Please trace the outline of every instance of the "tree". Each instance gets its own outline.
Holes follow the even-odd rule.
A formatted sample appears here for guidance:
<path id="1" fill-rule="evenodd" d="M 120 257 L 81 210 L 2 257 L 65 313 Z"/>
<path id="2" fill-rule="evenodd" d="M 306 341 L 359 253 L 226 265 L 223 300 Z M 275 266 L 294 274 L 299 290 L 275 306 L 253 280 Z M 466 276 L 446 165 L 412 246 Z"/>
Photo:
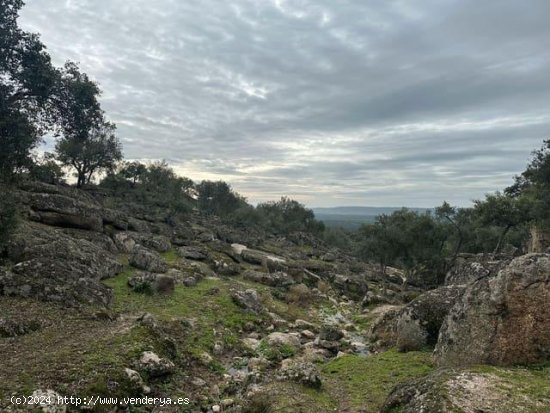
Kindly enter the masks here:
<path id="1" fill-rule="evenodd" d="M 69 62 L 65 65 L 61 78 L 61 96 L 57 104 L 58 136 L 61 136 L 56 145 L 56 151 L 59 161 L 64 165 L 76 169 L 77 187 L 88 185 L 94 175 L 99 172 L 112 170 L 118 161 L 122 160 L 122 151 L 121 144 L 115 134 L 116 126 L 106 120 L 103 112 L 98 101 L 100 90 L 96 83 L 90 80 L 86 74 L 81 72 L 75 63 Z"/>
<path id="2" fill-rule="evenodd" d="M 133 162 L 126 162 L 122 167 L 120 171 L 120 175 L 126 179 L 131 181 L 132 187 L 135 187 L 137 183 L 141 183 L 144 177 L 147 172 L 147 167 L 145 164 L 135 161 Z"/>
<path id="3" fill-rule="evenodd" d="M 224 216 L 236 211 L 240 207 L 246 204 L 245 199 L 233 191 L 230 185 L 222 181 L 213 181 L 203 180 L 196 188 L 198 195 L 198 206 L 200 210 L 208 214 L 214 214 L 220 216 Z"/>
<path id="4" fill-rule="evenodd" d="M 116 125 L 103 120 L 95 125 L 89 130 L 88 135 L 85 139 L 69 137 L 65 136 L 58 141 L 56 145 L 56 149 L 58 160 L 64 165 L 72 167 L 76 170 L 77 182 L 77 187 L 82 187 L 90 183 L 93 176 L 98 172 L 111 170 L 115 167 L 116 163 L 122 159 L 122 151 L 121 144 L 115 135 Z"/>
<path id="5" fill-rule="evenodd" d="M 363 258 L 376 260 L 384 272 L 387 265 L 397 265 L 402 267 L 410 273 L 421 271 L 427 272 L 438 277 L 443 270 L 442 264 L 444 256 L 443 247 L 448 235 L 442 226 L 429 213 L 423 214 L 404 208 L 389 215 L 384 214 L 377 217 L 374 223 L 363 225 L 360 230 L 359 245 L 359 253 Z"/>
<path id="6" fill-rule="evenodd" d="M 279 201 L 275 201 L 262 203 L 257 206 L 257 210 L 264 216 L 268 227 L 273 230 L 280 233 L 285 234 L 292 232 L 299 231 L 308 232 L 314 234 L 321 234 L 324 230 L 324 224 L 320 221 L 316 220 L 312 210 L 307 208 L 297 201 L 283 196 Z"/>
<path id="7" fill-rule="evenodd" d="M 464 235 L 461 227 L 458 223 L 457 217 L 458 213 L 457 208 L 453 207 L 448 203 L 445 200 L 442 205 L 436 208 L 435 212 L 437 217 L 441 219 L 445 219 L 454 229 L 456 232 L 458 239 L 454 249 L 451 262 L 454 263 L 462 247 L 464 239 Z"/>
<path id="8" fill-rule="evenodd" d="M 501 233 L 499 237 L 493 253 L 495 254 L 499 252 L 505 237 L 511 229 L 529 220 L 528 204 L 522 199 L 513 197 L 497 192 L 495 195 L 487 194 L 485 200 L 478 200 L 474 201 L 474 209 L 476 214 L 482 225 L 494 225 L 501 228 Z"/>
<path id="9" fill-rule="evenodd" d="M 51 60 L 40 40 L 38 35 L 22 31 L 17 24 L 19 11 L 24 4 L 22 0 L 0 0 L 0 149 L 0 179 L 9 180 L 18 172 L 29 167 L 32 162 L 30 155 L 31 151 L 39 142 L 44 131 L 52 125 L 52 106 L 56 95 L 59 73 L 51 64 Z"/>

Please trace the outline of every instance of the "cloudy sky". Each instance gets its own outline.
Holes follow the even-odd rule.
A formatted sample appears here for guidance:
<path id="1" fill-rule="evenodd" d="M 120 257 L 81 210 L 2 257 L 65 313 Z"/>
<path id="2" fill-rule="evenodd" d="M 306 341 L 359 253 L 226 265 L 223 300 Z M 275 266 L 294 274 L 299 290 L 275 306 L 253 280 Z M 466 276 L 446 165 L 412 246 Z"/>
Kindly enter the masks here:
<path id="1" fill-rule="evenodd" d="M 224 179 L 255 203 L 289 195 L 311 206 L 361 205 L 384 206 L 433 206 L 445 199 L 458 206 L 511 183 L 511 177 L 523 169 L 531 152 L 550 136 L 550 1 L 542 0 L 200 0 L 27 0 L 20 23 L 28 30 L 39 31 L 57 65 L 68 59 L 79 61 L 83 69 L 99 82 L 104 92 L 102 103 L 110 118 L 117 123 L 127 159 L 165 159 L 181 173 L 195 179 Z"/>

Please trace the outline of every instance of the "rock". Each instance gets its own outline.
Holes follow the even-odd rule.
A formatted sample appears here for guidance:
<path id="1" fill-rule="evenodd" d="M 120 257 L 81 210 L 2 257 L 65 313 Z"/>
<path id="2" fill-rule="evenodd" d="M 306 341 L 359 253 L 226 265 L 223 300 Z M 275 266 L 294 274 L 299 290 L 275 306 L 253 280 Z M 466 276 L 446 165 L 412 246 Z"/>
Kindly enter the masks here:
<path id="1" fill-rule="evenodd" d="M 344 337 L 344 333 L 339 329 L 336 326 L 328 324 L 324 324 L 321 328 L 319 335 L 319 339 L 322 340 L 333 341 L 337 341 L 343 338 Z"/>
<path id="2" fill-rule="evenodd" d="M 202 352 L 199 357 L 201 363 L 207 366 L 214 361 L 213 357 L 207 352 Z"/>
<path id="3" fill-rule="evenodd" d="M 100 249 L 115 255 L 119 253 L 117 246 L 109 236 L 103 233 L 96 232 L 78 229 L 66 228 L 61 231 L 70 237 L 75 240 L 85 240 L 95 245 Z"/>
<path id="4" fill-rule="evenodd" d="M 43 390 L 39 389 L 34 391 L 31 396 L 33 400 L 37 400 L 38 410 L 39 412 L 48 413 L 67 413 L 67 406 L 64 404 L 58 402 L 62 397 L 61 395 L 52 390 Z"/>
<path id="5" fill-rule="evenodd" d="M 136 245 L 136 241 L 126 232 L 121 232 L 113 235 L 113 239 L 116 246 L 119 251 L 123 253 L 129 253 L 133 250 Z"/>
<path id="6" fill-rule="evenodd" d="M 246 248 L 246 249 L 241 250 L 240 255 L 243 260 L 249 263 L 257 265 L 262 265 L 267 269 L 270 264 L 273 268 L 278 268 L 278 264 L 285 264 L 285 259 L 281 257 L 278 257 L 272 254 L 266 253 L 262 251 L 254 250 Z"/>
<path id="7" fill-rule="evenodd" d="M 391 413 L 395 412 L 410 413 L 453 413 L 457 412 L 480 413 L 527 412 L 542 412 L 550 404 L 550 399 L 538 396 L 520 389 L 515 382 L 506 381 L 506 377 L 514 376 L 518 374 L 517 370 L 507 371 L 499 371 L 495 373 L 443 369 L 435 371 L 429 375 L 399 384 L 393 389 L 380 410 L 381 413 Z M 521 373 L 523 382 L 529 382 L 529 373 Z"/>
<path id="8" fill-rule="evenodd" d="M 30 320 L 24 320 L 18 321 L 4 318 L 0 318 L 0 337 L 14 337 L 28 334 L 35 331 L 39 330 L 41 326 L 38 321 Z"/>
<path id="9" fill-rule="evenodd" d="M 101 211 L 102 220 L 104 225 L 110 225 L 116 229 L 125 231 L 128 230 L 128 217 L 124 214 L 116 210 L 105 208 L 104 207 Z"/>
<path id="10" fill-rule="evenodd" d="M 240 307 L 253 312 L 257 313 L 262 311 L 263 307 L 257 291 L 252 289 L 248 289 L 244 291 L 236 290 L 231 290 L 231 296 L 234 302 Z"/>
<path id="11" fill-rule="evenodd" d="M 159 254 L 144 247 L 140 245 L 136 245 L 133 249 L 129 258 L 129 264 L 139 269 L 145 270 L 150 272 L 159 273 L 164 273 L 168 270 L 168 266 L 164 260 Z"/>
<path id="12" fill-rule="evenodd" d="M 495 276 L 499 270 L 505 267 L 510 261 L 509 259 L 505 259 L 497 260 L 491 255 L 477 254 L 479 255 L 466 254 L 462 254 L 458 256 L 454 265 L 448 272 L 445 279 L 445 285 L 453 285 L 468 284 L 484 277 Z"/>
<path id="13" fill-rule="evenodd" d="M 305 320 L 300 319 L 296 319 L 294 323 L 294 327 L 298 329 L 305 329 L 310 330 L 314 332 L 318 332 L 318 326 L 312 323 Z"/>
<path id="14" fill-rule="evenodd" d="M 174 278 L 168 275 L 143 272 L 139 272 L 128 280 L 128 284 L 135 292 L 144 292 L 157 293 L 165 295 L 168 295 L 173 293 L 175 286 Z"/>
<path id="15" fill-rule="evenodd" d="M 396 328 L 398 317 L 403 306 L 383 305 L 372 311 L 371 315 L 374 320 L 367 335 L 371 344 L 372 349 L 379 351 L 385 350 L 396 345 Z"/>
<path id="16" fill-rule="evenodd" d="M 246 337 L 247 338 L 242 339 L 243 346 L 248 349 L 252 351 L 255 351 L 258 347 L 260 343 L 260 341 L 259 340 L 254 338 Z"/>
<path id="17" fill-rule="evenodd" d="M 221 411 L 221 406 L 219 405 L 213 405 L 212 408 L 212 412 L 215 413 L 220 413 Z"/>
<path id="18" fill-rule="evenodd" d="M 174 363 L 167 359 L 159 357 L 158 355 L 153 352 L 149 351 L 144 351 L 141 355 L 139 362 L 140 369 L 147 373 L 149 377 L 160 377 L 172 374 L 175 369 Z"/>
<path id="19" fill-rule="evenodd" d="M 251 281 L 270 286 L 275 287 L 287 287 L 295 283 L 293 279 L 287 274 L 283 272 L 279 272 L 269 273 L 251 270 L 248 270 L 242 273 L 243 278 Z"/>
<path id="20" fill-rule="evenodd" d="M 462 297 L 451 310 L 442 327 L 434 354 L 436 362 L 440 365 L 451 366 L 478 364 L 510 365 L 537 363 L 547 361 L 550 353 L 550 269 L 550 254 L 528 254 L 515 259 L 494 277 L 482 278 L 468 285 Z"/>
<path id="21" fill-rule="evenodd" d="M 302 330 L 300 333 L 301 336 L 307 339 L 312 340 L 314 339 L 316 335 L 312 331 L 306 330 Z"/>
<path id="22" fill-rule="evenodd" d="M 446 286 L 433 290 L 429 291 L 419 296 L 404 307 L 400 312 L 397 318 L 396 333 L 396 342 L 397 346 L 400 351 L 416 351 L 421 349 L 426 346 L 435 346 L 441 326 L 445 318 L 454 304 L 464 291 L 464 287 L 460 286 Z"/>
<path id="23" fill-rule="evenodd" d="M 8 247 L 8 255 L 11 261 L 16 262 L 11 271 L 0 272 L 0 294 L 27 297 L 35 297 L 41 300 L 61 302 L 68 306 L 77 306 L 83 304 L 109 305 L 112 295 L 112 291 L 99 281 L 113 276 L 122 271 L 123 267 L 111 254 L 86 240 L 73 238 L 61 230 L 34 223 L 21 223 Z"/>
<path id="24" fill-rule="evenodd" d="M 289 346 L 296 348 L 296 349 L 300 347 L 300 342 L 299 335 L 291 333 L 273 332 L 268 335 L 266 339 L 267 342 L 271 347 Z"/>
<path id="25" fill-rule="evenodd" d="M 367 284 L 365 278 L 360 275 L 351 274 L 349 275 L 343 275 L 339 274 L 334 277 L 333 285 L 336 289 L 352 298 L 357 300 L 361 300 L 365 295 L 368 289 Z"/>
<path id="26" fill-rule="evenodd" d="M 316 366 L 310 362 L 296 361 L 289 359 L 282 361 L 282 366 L 278 373 L 278 380 L 286 380 L 293 381 L 300 384 L 317 389 L 321 388 L 322 382 L 320 374 Z"/>
<path id="27" fill-rule="evenodd" d="M 128 221 L 128 228 L 129 230 L 141 233 L 150 233 L 151 231 L 149 225 L 146 221 L 140 220 L 129 216 Z"/>
<path id="28" fill-rule="evenodd" d="M 197 246 L 184 246 L 177 249 L 177 254 L 184 258 L 195 260 L 200 260 L 198 261 L 204 260 L 208 258 L 208 251 L 206 248 Z"/>
<path id="29" fill-rule="evenodd" d="M 204 380 L 198 377 L 191 379 L 191 384 L 196 387 L 202 388 L 207 386 L 207 382 Z"/>
<path id="30" fill-rule="evenodd" d="M 137 371 L 127 368 L 125 368 L 125 373 L 132 384 L 143 394 L 148 394 L 151 392 L 151 388 L 145 384 L 142 377 L 141 376 Z"/>
<path id="31" fill-rule="evenodd" d="M 24 201 L 28 203 L 34 213 L 31 215 L 31 219 L 38 221 L 47 225 L 76 228 L 101 232 L 103 228 L 103 222 L 99 208 L 93 204 L 85 203 L 77 199 L 63 195 L 43 193 L 27 193 Z"/>
<path id="32" fill-rule="evenodd" d="M 170 240 L 165 236 L 161 235 L 143 234 L 139 234 L 138 236 L 134 235 L 135 238 L 138 243 L 148 248 L 161 253 L 169 251 L 172 248 Z"/>

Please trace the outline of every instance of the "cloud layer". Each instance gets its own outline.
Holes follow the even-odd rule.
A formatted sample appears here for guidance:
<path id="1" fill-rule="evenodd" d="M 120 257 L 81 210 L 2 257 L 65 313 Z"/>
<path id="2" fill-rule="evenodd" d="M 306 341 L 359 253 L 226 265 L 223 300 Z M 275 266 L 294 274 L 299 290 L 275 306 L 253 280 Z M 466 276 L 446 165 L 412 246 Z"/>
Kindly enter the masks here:
<path id="1" fill-rule="evenodd" d="M 79 61 L 85 71 L 100 82 L 104 93 L 102 103 L 111 119 L 117 123 L 128 159 L 165 159 L 192 179 L 225 179 L 254 203 L 288 194 L 312 206 L 355 205 L 387 206 L 391 205 L 434 206 L 444 200 L 467 206 L 472 199 L 510 184 L 512 176 L 523 169 L 531 152 L 550 134 L 550 24 L 550 2 L 543 0 L 520 2 L 513 0 L 400 0 L 386 1 L 340 0 L 188 0 L 65 0 L 29 0 L 21 15 L 24 28 L 40 32 L 57 64 L 69 59 Z"/>

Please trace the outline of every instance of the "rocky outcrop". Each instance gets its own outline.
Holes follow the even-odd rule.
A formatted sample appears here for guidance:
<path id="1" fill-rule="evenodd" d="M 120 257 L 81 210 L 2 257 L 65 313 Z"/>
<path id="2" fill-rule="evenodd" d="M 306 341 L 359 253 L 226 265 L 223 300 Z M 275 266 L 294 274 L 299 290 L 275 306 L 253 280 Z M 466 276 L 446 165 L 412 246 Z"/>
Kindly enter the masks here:
<path id="1" fill-rule="evenodd" d="M 157 273 L 164 273 L 168 270 L 168 266 L 164 260 L 159 254 L 144 247 L 140 245 L 135 245 L 133 249 L 129 258 L 129 264 L 136 268 L 150 272 Z"/>
<path id="2" fill-rule="evenodd" d="M 302 361 L 296 361 L 291 359 L 283 360 L 282 365 L 278 372 L 278 379 L 291 381 L 310 387 L 317 389 L 321 388 L 322 382 L 321 375 L 314 363 Z"/>
<path id="3" fill-rule="evenodd" d="M 399 314 L 397 318 L 396 331 L 396 342 L 397 346 L 400 351 L 410 351 L 419 350 L 426 346 L 435 346 L 439 333 L 441 327 L 448 313 L 454 304 L 464 291 L 464 287 L 460 286 L 445 286 L 422 294 L 404 307 Z"/>
<path id="4" fill-rule="evenodd" d="M 391 413 L 395 412 L 408 413 L 453 413 L 457 412 L 472 413 L 505 413 L 528 412 L 543 412 L 550 399 L 532 392 L 527 391 L 520 385 L 506 378 L 512 376 L 517 380 L 521 374 L 521 381 L 527 385 L 532 378 L 527 371 L 520 373 L 516 371 L 494 370 L 485 372 L 448 369 L 442 369 L 425 376 L 398 385 L 393 389 L 380 410 L 381 413 Z"/>
<path id="5" fill-rule="evenodd" d="M 46 193 L 25 193 L 24 201 L 31 207 L 31 213 L 30 218 L 35 221 L 54 226 L 77 228 L 96 231 L 102 231 L 103 227 L 103 221 L 100 208 L 93 204 L 83 202 L 77 199 L 63 195 Z"/>
<path id="6" fill-rule="evenodd" d="M 495 258 L 493 255 L 479 254 L 462 254 L 458 256 L 454 265 L 448 272 L 445 279 L 445 285 L 453 285 L 468 284 L 481 278 L 493 276 L 497 274 L 499 270 L 506 266 L 510 261 L 510 259 L 506 257 L 499 257 Z"/>
<path id="7" fill-rule="evenodd" d="M 102 249 L 95 244 L 85 239 L 76 239 L 70 236 L 62 230 L 44 226 L 39 224 L 28 223 L 20 225 L 12 241 L 8 247 L 8 256 L 15 264 L 10 271 L 5 271 L 0 276 L 0 292 L 6 295 L 28 297 L 36 297 L 43 300 L 62 302 L 70 306 L 81 304 L 98 304 L 107 305 L 111 298 L 111 291 L 99 281 L 111 277 L 122 271 L 123 267 L 110 253 Z"/>
<path id="8" fill-rule="evenodd" d="M 274 287 L 287 287 L 294 284 L 294 280 L 287 274 L 283 272 L 279 272 L 269 273 L 252 270 L 248 270 L 242 273 L 244 279 L 248 280 L 262 284 Z"/>
<path id="9" fill-rule="evenodd" d="M 469 285 L 464 294 L 457 302 L 450 312 L 443 325 L 435 351 L 435 359 L 439 365 L 454 366 L 473 364 L 488 364 L 503 365 L 536 363 L 548 360 L 550 353 L 550 273 L 550 254 L 529 254 L 515 259 L 493 278 L 483 278 Z"/>
<path id="10" fill-rule="evenodd" d="M 177 254 L 181 257 L 188 259 L 196 260 L 200 261 L 208 259 L 208 251 L 205 247 L 201 246 L 184 246 L 177 249 Z"/>
<path id="11" fill-rule="evenodd" d="M 337 274 L 334 278 L 333 282 L 335 288 L 339 290 L 348 297 L 353 298 L 359 300 L 363 298 L 367 292 L 368 288 L 366 283 L 365 278 L 360 275 L 352 274 L 345 275 Z"/>

